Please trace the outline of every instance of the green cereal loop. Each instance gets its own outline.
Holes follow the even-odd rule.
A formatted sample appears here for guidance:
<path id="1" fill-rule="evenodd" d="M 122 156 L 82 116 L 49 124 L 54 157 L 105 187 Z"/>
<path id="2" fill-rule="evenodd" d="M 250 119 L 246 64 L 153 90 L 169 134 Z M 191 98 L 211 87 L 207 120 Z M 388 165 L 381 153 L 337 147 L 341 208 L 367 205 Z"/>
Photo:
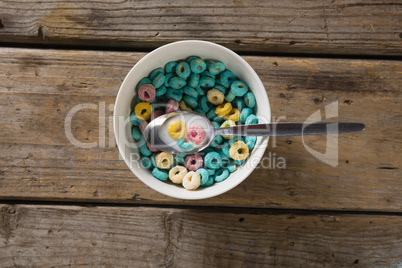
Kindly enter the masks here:
<path id="1" fill-rule="evenodd" d="M 246 83 L 242 81 L 238 80 L 234 81 L 233 81 L 231 85 L 231 92 L 236 96 L 242 97 L 243 96 L 247 93 L 248 89 L 248 87 Z"/>
<path id="2" fill-rule="evenodd" d="M 186 81 L 183 78 L 175 76 L 171 78 L 170 77 L 169 83 L 168 83 L 170 87 L 174 88 L 175 89 L 180 89 L 186 85 Z"/>
<path id="3" fill-rule="evenodd" d="M 175 69 L 174 70 L 175 66 L 176 68 L 177 62 L 173 61 L 169 61 L 171 62 L 166 63 L 164 67 L 166 73 L 172 73 Z"/>
<path id="4" fill-rule="evenodd" d="M 183 89 L 185 95 L 186 94 L 194 98 L 198 98 L 198 94 L 197 90 L 189 86 L 185 86 Z"/>
<path id="5" fill-rule="evenodd" d="M 209 72 L 214 75 L 217 75 L 223 72 L 224 70 L 225 72 L 225 65 L 221 62 L 217 62 L 210 64 L 208 67 Z"/>
<path id="6" fill-rule="evenodd" d="M 199 169 L 195 171 L 200 175 L 201 179 L 201 181 L 200 186 L 204 186 L 207 182 L 209 177 L 208 171 L 207 170 L 203 168 L 199 168 Z"/>
<path id="7" fill-rule="evenodd" d="M 232 105 L 240 111 L 242 111 L 245 107 L 246 105 L 244 101 L 241 97 L 237 97 L 233 100 Z"/>
<path id="8" fill-rule="evenodd" d="M 163 68 L 159 67 L 155 69 L 149 74 L 149 76 L 150 80 L 154 80 L 159 74 L 163 74 L 163 76 L 165 72 Z"/>
<path id="9" fill-rule="evenodd" d="M 181 62 L 177 64 L 175 70 L 176 70 L 176 74 L 180 77 L 184 79 L 186 79 L 190 76 L 191 72 L 190 67 L 187 62 Z"/>
<path id="10" fill-rule="evenodd" d="M 245 124 L 243 123 L 245 123 L 247 118 L 252 114 L 253 114 L 253 110 L 250 108 L 245 108 L 241 111 L 240 118 L 241 123 Z"/>
<path id="11" fill-rule="evenodd" d="M 244 96 L 244 101 L 246 105 L 250 108 L 256 107 L 255 106 L 256 104 L 256 100 L 254 94 L 251 92 L 247 92 Z"/>
<path id="12" fill-rule="evenodd" d="M 174 73 L 167 73 L 165 76 L 165 81 L 164 85 L 167 87 L 169 87 L 169 82 L 170 78 L 174 76 Z"/>
<path id="13" fill-rule="evenodd" d="M 198 74 L 199 74 L 205 71 L 206 69 L 206 65 L 204 61 L 202 59 L 198 58 L 199 59 L 194 59 L 190 61 L 190 67 L 192 72 Z"/>
<path id="14" fill-rule="evenodd" d="M 200 106 L 204 111 L 206 113 L 211 110 L 214 106 L 209 102 L 206 96 L 203 96 L 200 100 Z"/>
<path id="15" fill-rule="evenodd" d="M 236 123 L 234 121 L 227 119 L 229 120 L 224 121 L 220 127 L 222 128 L 225 127 L 229 127 L 236 126 Z M 230 139 L 234 137 L 233 135 L 222 135 L 222 137 L 226 139 Z"/>
<path id="16" fill-rule="evenodd" d="M 227 88 L 229 88 L 234 80 L 236 79 L 236 75 L 230 71 L 228 70 L 227 70 L 220 74 L 220 80 L 221 84 Z"/>
<path id="17" fill-rule="evenodd" d="M 163 95 L 167 92 L 167 88 L 164 86 L 159 87 L 156 91 L 155 96 L 158 97 L 162 96 Z"/>
<path id="18" fill-rule="evenodd" d="M 132 112 L 130 116 L 130 120 L 133 125 L 135 126 L 139 126 L 139 125 L 142 120 L 138 119 L 135 113 L 136 112 Z"/>
<path id="19" fill-rule="evenodd" d="M 252 114 L 248 116 L 245 122 L 245 125 L 250 125 L 259 123 L 258 122 L 258 118 L 253 114 Z"/>
<path id="20" fill-rule="evenodd" d="M 134 139 L 134 140 L 138 141 L 141 140 L 142 136 L 141 132 L 140 131 L 139 127 L 134 127 L 132 130 L 132 135 Z"/>
<path id="21" fill-rule="evenodd" d="M 165 171 L 161 170 L 156 167 L 152 170 L 152 175 L 156 178 L 162 181 L 167 181 L 168 177 L 168 173 Z"/>
<path id="22" fill-rule="evenodd" d="M 147 77 L 145 77 L 141 79 L 138 83 L 136 88 L 137 90 L 138 91 L 141 86 L 145 84 L 150 84 L 153 82 Z"/>
<path id="23" fill-rule="evenodd" d="M 161 73 L 160 73 L 153 79 L 152 83 L 156 89 L 160 87 L 165 83 L 165 79 L 166 79 L 165 75 Z"/>
<path id="24" fill-rule="evenodd" d="M 221 169 L 217 170 L 215 175 L 214 178 L 215 182 L 220 182 L 228 178 L 229 176 L 229 171 L 226 169 Z"/>
<path id="25" fill-rule="evenodd" d="M 142 156 L 141 162 L 143 167 L 147 169 L 152 169 L 153 167 L 152 163 L 149 157 L 144 156 L 143 158 Z"/>
<path id="26" fill-rule="evenodd" d="M 203 75 L 203 76 L 200 77 L 199 85 L 202 87 L 208 88 L 212 88 L 215 84 L 215 79 L 211 77 Z"/>
<path id="27" fill-rule="evenodd" d="M 227 102 L 231 102 L 235 99 L 236 95 L 234 94 L 232 90 L 229 90 L 229 92 L 226 96 L 225 99 Z"/>
<path id="28" fill-rule="evenodd" d="M 193 109 L 197 107 L 198 105 L 197 99 L 190 96 L 189 95 L 185 95 L 184 97 L 183 95 L 183 99 L 186 104 L 191 108 Z"/>
<path id="29" fill-rule="evenodd" d="M 189 77 L 188 84 L 190 87 L 195 88 L 197 87 L 199 83 L 200 75 L 195 73 L 192 73 Z"/>

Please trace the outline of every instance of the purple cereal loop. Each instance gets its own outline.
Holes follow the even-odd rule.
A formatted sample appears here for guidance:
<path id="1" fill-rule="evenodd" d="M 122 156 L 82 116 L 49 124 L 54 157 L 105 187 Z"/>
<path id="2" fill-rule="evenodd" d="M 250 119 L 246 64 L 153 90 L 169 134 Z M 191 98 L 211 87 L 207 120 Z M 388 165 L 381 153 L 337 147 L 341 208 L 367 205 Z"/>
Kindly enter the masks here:
<path id="1" fill-rule="evenodd" d="M 191 154 L 193 155 L 189 155 L 185 158 L 184 163 L 186 167 L 188 170 L 195 171 L 203 166 L 203 160 L 201 156 L 197 154 Z"/>
<path id="2" fill-rule="evenodd" d="M 174 112 L 178 110 L 179 108 L 179 102 L 176 101 L 171 99 L 167 103 L 166 109 L 166 113 Z"/>
<path id="3" fill-rule="evenodd" d="M 160 116 L 164 114 L 164 111 L 160 110 L 154 110 L 151 115 L 150 119 L 151 121 Z"/>
<path id="4" fill-rule="evenodd" d="M 193 125 L 187 129 L 187 136 L 191 142 L 193 142 L 196 144 L 200 144 L 205 138 L 206 134 L 203 128 L 197 125 Z"/>
<path id="5" fill-rule="evenodd" d="M 147 102 L 151 102 L 155 99 L 156 95 L 156 91 L 154 86 L 151 84 L 145 84 L 140 87 L 138 92 L 139 98 L 143 101 Z"/>

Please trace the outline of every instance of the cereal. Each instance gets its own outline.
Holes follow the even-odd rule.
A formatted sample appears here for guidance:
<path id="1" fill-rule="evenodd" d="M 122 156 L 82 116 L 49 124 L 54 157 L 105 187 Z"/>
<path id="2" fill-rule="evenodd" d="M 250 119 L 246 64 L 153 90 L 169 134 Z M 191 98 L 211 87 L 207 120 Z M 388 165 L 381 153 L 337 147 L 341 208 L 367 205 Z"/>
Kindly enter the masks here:
<path id="1" fill-rule="evenodd" d="M 184 162 L 186 155 L 184 154 L 175 154 L 174 157 L 174 162 L 176 162 L 178 164 L 183 164 L 184 166 Z"/>
<path id="2" fill-rule="evenodd" d="M 169 79 L 169 86 L 173 88 L 174 89 L 180 89 L 186 85 L 186 80 L 180 77 L 173 76 L 173 77 Z"/>
<path id="3" fill-rule="evenodd" d="M 185 80 L 190 76 L 191 72 L 189 64 L 186 62 L 181 62 L 177 64 L 175 68 L 176 72 L 176 74 L 180 77 Z"/>
<path id="4" fill-rule="evenodd" d="M 254 94 L 251 92 L 249 92 L 244 95 L 244 101 L 246 105 L 250 108 L 254 108 L 256 104 L 256 102 Z"/>
<path id="5" fill-rule="evenodd" d="M 233 108 L 225 117 L 225 119 L 231 120 L 235 122 L 239 121 L 240 119 L 240 112 L 237 108 Z"/>
<path id="6" fill-rule="evenodd" d="M 245 138 L 245 142 L 247 146 L 250 149 L 248 150 L 252 150 L 254 147 L 255 146 L 257 137 L 255 136 L 246 136 Z"/>
<path id="7" fill-rule="evenodd" d="M 245 107 L 246 106 L 244 101 L 243 98 L 239 97 L 235 97 L 234 101 L 233 99 L 232 105 L 240 111 L 242 111 Z"/>
<path id="8" fill-rule="evenodd" d="M 257 124 L 258 122 L 258 121 L 257 117 L 253 114 L 252 114 L 248 116 L 245 122 L 245 125 Z"/>
<path id="9" fill-rule="evenodd" d="M 223 93 L 217 89 L 212 89 L 207 92 L 207 98 L 209 101 L 210 102 L 215 105 L 219 105 L 223 103 L 225 97 Z"/>
<path id="10" fill-rule="evenodd" d="M 249 150 L 246 144 L 242 141 L 236 141 L 230 148 L 229 153 L 231 158 L 235 160 L 242 160 L 247 158 L 249 154 Z"/>
<path id="11" fill-rule="evenodd" d="M 169 61 L 171 62 L 166 63 L 164 67 L 166 73 L 172 73 L 174 71 L 177 64 L 177 62 L 173 61 Z"/>
<path id="12" fill-rule="evenodd" d="M 182 183 L 185 176 L 188 172 L 186 168 L 183 166 L 178 165 L 174 167 L 169 171 L 169 178 L 173 183 L 180 184 Z"/>
<path id="13" fill-rule="evenodd" d="M 182 91 L 179 89 L 169 88 L 166 93 L 166 96 L 171 99 L 176 100 L 178 102 L 182 100 Z"/>
<path id="14" fill-rule="evenodd" d="M 170 99 L 167 103 L 165 112 L 168 113 L 177 111 L 179 108 L 179 103 L 177 101 Z"/>
<path id="15" fill-rule="evenodd" d="M 232 106 L 231 103 L 227 102 L 228 103 L 224 103 L 220 105 L 215 109 L 215 113 L 220 117 L 222 117 L 228 114 L 230 114 L 228 113 L 232 110 Z"/>
<path id="16" fill-rule="evenodd" d="M 227 102 L 231 102 L 235 99 L 236 95 L 234 94 L 232 90 L 229 90 L 229 92 L 226 96 L 225 99 Z"/>
<path id="17" fill-rule="evenodd" d="M 159 87 L 156 91 L 155 96 L 158 97 L 163 96 L 167 91 L 167 90 L 166 86 L 163 86 Z"/>
<path id="18" fill-rule="evenodd" d="M 162 110 L 154 110 L 151 114 L 150 121 L 151 119 L 151 121 L 160 116 L 164 114 L 164 111 Z"/>
<path id="19" fill-rule="evenodd" d="M 230 147 L 228 143 L 223 143 L 225 144 L 221 145 L 221 150 L 224 156 L 225 155 L 226 157 L 230 157 L 229 151 Z"/>
<path id="20" fill-rule="evenodd" d="M 217 152 L 211 152 L 207 154 L 206 154 L 204 158 L 205 162 L 205 166 L 211 169 L 217 169 L 221 167 L 222 158 L 221 157 Z"/>
<path id="21" fill-rule="evenodd" d="M 200 185 L 200 175 L 197 173 L 193 171 L 189 171 L 184 177 L 182 183 L 183 187 L 188 190 L 193 190 L 197 189 Z"/>
<path id="22" fill-rule="evenodd" d="M 199 83 L 200 75 L 195 73 L 192 73 L 189 78 L 188 81 L 188 86 L 193 87 L 191 88 L 195 88 L 197 87 Z"/>
<path id="23" fill-rule="evenodd" d="M 152 110 L 152 108 L 150 104 L 146 102 L 141 102 L 136 105 L 134 111 L 135 109 L 135 114 L 137 118 L 143 120 L 147 120 L 150 118 Z"/>
<path id="24" fill-rule="evenodd" d="M 206 113 L 203 111 L 205 110 L 203 110 L 199 107 L 193 110 L 193 111 L 203 115 L 204 116 L 206 116 Z"/>
<path id="25" fill-rule="evenodd" d="M 200 186 L 204 186 L 208 181 L 209 177 L 209 174 L 207 170 L 203 168 L 201 168 L 196 171 L 196 173 L 198 173 L 200 175 L 201 179 Z"/>
<path id="26" fill-rule="evenodd" d="M 194 149 L 194 143 L 192 142 L 184 142 L 184 140 L 182 139 L 178 139 L 177 142 L 178 146 L 184 150 L 187 151 L 192 149 L 193 147 Z"/>
<path id="27" fill-rule="evenodd" d="M 163 68 L 159 67 L 159 68 L 154 69 L 149 75 L 150 80 L 154 80 L 159 74 L 164 74 L 165 72 Z"/>
<path id="28" fill-rule="evenodd" d="M 142 78 L 138 83 L 136 88 L 138 91 L 140 87 L 145 84 L 151 84 L 152 82 L 149 78 L 145 77 L 146 78 Z"/>
<path id="29" fill-rule="evenodd" d="M 222 143 L 223 139 L 221 136 L 215 136 L 213 140 L 211 141 L 210 146 L 213 147 L 220 147 L 218 146 Z"/>
<path id="30" fill-rule="evenodd" d="M 149 150 L 144 139 L 142 140 L 138 143 L 138 148 L 141 154 L 146 156 L 150 156 L 152 153 L 153 152 Z"/>
<path id="31" fill-rule="evenodd" d="M 163 85 L 164 85 L 166 78 L 164 74 L 160 73 L 152 80 L 152 84 L 156 87 L 154 88 L 158 88 L 162 86 Z"/>
<path id="32" fill-rule="evenodd" d="M 175 120 L 169 124 L 168 128 L 168 132 L 171 137 L 175 139 L 181 139 L 185 136 L 186 132 L 186 127 L 185 123 L 180 120 Z"/>
<path id="33" fill-rule="evenodd" d="M 145 102 L 151 102 L 155 99 L 156 95 L 155 97 L 156 92 L 155 91 L 155 87 L 151 84 L 145 84 L 141 86 L 138 91 L 138 95 L 141 100 Z"/>
<path id="34" fill-rule="evenodd" d="M 194 73 L 199 74 L 205 71 L 206 67 L 206 66 L 205 62 L 201 59 L 200 58 L 196 58 L 196 59 L 191 60 L 190 65 L 191 71 Z"/>
<path id="35" fill-rule="evenodd" d="M 187 130 L 187 136 L 191 142 L 193 142 L 198 145 L 199 144 L 205 140 L 206 135 L 205 131 L 202 127 L 197 125 L 192 125 L 194 126 L 190 126 Z"/>
<path id="36" fill-rule="evenodd" d="M 211 109 L 207 114 L 206 117 L 210 120 L 215 119 L 213 118 L 217 117 L 217 115 L 215 111 L 215 109 Z"/>
<path id="37" fill-rule="evenodd" d="M 158 152 L 161 151 L 157 149 L 152 146 L 151 145 L 147 140 L 146 145 L 147 143 L 147 147 L 150 151 L 154 152 Z"/>
<path id="38" fill-rule="evenodd" d="M 183 98 L 184 102 L 190 107 L 194 109 L 195 108 L 199 105 L 198 104 L 197 99 L 194 98 L 188 95 L 185 95 Z"/>
<path id="39" fill-rule="evenodd" d="M 156 166 L 161 169 L 167 169 L 173 165 L 173 155 L 170 153 L 164 152 L 160 152 L 155 156 Z"/>
<path id="40" fill-rule="evenodd" d="M 139 127 L 134 127 L 132 130 L 132 134 L 133 138 L 137 141 L 141 140 L 142 136 L 141 132 L 140 131 Z"/>
<path id="41" fill-rule="evenodd" d="M 162 181 L 167 181 L 168 177 L 169 177 L 167 172 L 159 169 L 156 166 L 154 169 L 153 167 L 152 174 L 153 176 Z"/>
<path id="42" fill-rule="evenodd" d="M 193 155 L 189 155 L 185 158 L 184 163 L 187 169 L 190 170 L 194 171 L 202 167 L 203 165 L 203 161 L 202 157 L 198 154 L 191 154 Z"/>
<path id="43" fill-rule="evenodd" d="M 225 65 L 221 62 L 214 62 L 216 63 L 211 63 L 208 67 L 209 72 L 214 75 L 216 75 L 222 73 L 224 70 L 225 72 Z"/>
<path id="44" fill-rule="evenodd" d="M 200 101 L 200 106 L 204 111 L 206 113 L 211 110 L 210 109 L 214 106 L 208 101 L 208 100 L 206 96 L 203 96 Z"/>
<path id="45" fill-rule="evenodd" d="M 139 126 L 139 128 L 142 134 L 143 132 L 144 134 L 144 131 L 146 127 L 148 124 L 148 122 L 146 121 L 142 121 Z"/>
<path id="46" fill-rule="evenodd" d="M 229 127 L 236 126 L 236 123 L 233 121 L 229 119 L 225 121 L 221 124 L 220 128 L 221 126 L 221 128 L 225 127 Z M 233 135 L 223 135 L 221 136 L 225 139 L 230 139 L 234 137 Z"/>
<path id="47" fill-rule="evenodd" d="M 251 115 L 253 112 L 254 111 L 250 108 L 245 108 L 241 111 L 240 116 L 240 120 L 242 124 L 243 122 L 243 125 L 246 121 L 247 117 Z"/>
<path id="48" fill-rule="evenodd" d="M 239 97 L 243 96 L 247 93 L 248 89 L 248 87 L 246 83 L 242 81 L 236 80 L 231 85 L 231 90 L 235 96 L 239 96 Z"/>
<path id="49" fill-rule="evenodd" d="M 202 96 L 206 95 L 205 94 L 204 90 L 198 85 L 194 88 L 196 89 L 198 94 Z"/>
<path id="50" fill-rule="evenodd" d="M 181 111 L 192 111 L 192 109 L 188 106 L 184 100 L 183 100 L 179 102 L 179 107 Z"/>
<path id="51" fill-rule="evenodd" d="M 152 169 L 153 167 L 152 163 L 149 157 L 144 156 L 143 158 L 142 156 L 141 162 L 143 167 L 147 169 Z"/>
<path id="52" fill-rule="evenodd" d="M 183 88 L 184 94 L 186 94 L 194 98 L 198 98 L 198 93 L 196 89 L 192 87 L 188 86 L 186 86 Z"/>
<path id="53" fill-rule="evenodd" d="M 135 113 L 135 111 L 131 113 L 130 118 L 131 123 L 135 126 L 138 126 L 140 124 L 141 120 L 139 120 Z"/>
<path id="54" fill-rule="evenodd" d="M 226 169 L 221 169 L 217 170 L 215 174 L 214 179 L 216 182 L 220 182 L 228 178 L 229 176 L 229 171 Z"/>
<path id="55" fill-rule="evenodd" d="M 173 77 L 175 73 L 170 72 L 172 73 L 167 73 L 165 76 L 165 81 L 164 85 L 165 87 L 169 87 L 169 83 L 170 79 L 171 78 Z"/>
<path id="56" fill-rule="evenodd" d="M 220 79 L 220 83 L 227 88 L 229 88 L 234 80 L 236 79 L 236 75 L 230 71 L 228 70 L 227 70 L 222 73 L 221 72 Z"/>
<path id="57" fill-rule="evenodd" d="M 214 89 L 216 89 L 223 93 L 225 96 L 226 92 L 226 88 L 223 86 L 219 84 L 215 84 Z"/>
<path id="58" fill-rule="evenodd" d="M 215 79 L 212 77 L 207 75 L 203 75 L 200 77 L 199 84 L 202 87 L 208 88 L 212 88 L 215 84 Z"/>

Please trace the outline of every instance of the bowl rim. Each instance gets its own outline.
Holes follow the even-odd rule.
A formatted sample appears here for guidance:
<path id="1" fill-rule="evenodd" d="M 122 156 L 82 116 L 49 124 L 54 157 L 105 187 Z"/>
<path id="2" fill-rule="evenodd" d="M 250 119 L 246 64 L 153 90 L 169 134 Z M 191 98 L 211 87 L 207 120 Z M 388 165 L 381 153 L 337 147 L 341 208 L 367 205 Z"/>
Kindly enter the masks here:
<path id="1" fill-rule="evenodd" d="M 268 141 L 269 137 L 257 137 L 257 144 L 259 139 L 262 139 L 257 149 L 256 146 L 252 151 L 252 156 L 259 161 L 253 161 L 247 160 L 251 166 L 242 174 L 243 178 L 232 183 L 228 186 L 220 190 L 210 191 L 202 191 L 202 194 L 196 191 L 185 191 L 192 193 L 191 195 L 182 196 L 181 194 L 172 193 L 163 189 L 159 189 L 152 184 L 146 179 L 142 178 L 140 174 L 130 165 L 125 155 L 123 145 L 119 140 L 119 131 L 117 121 L 117 111 L 118 103 L 121 98 L 122 92 L 127 82 L 131 77 L 137 66 L 148 60 L 154 54 L 169 47 L 184 44 L 190 45 L 193 44 L 200 44 L 218 47 L 235 57 L 245 66 L 252 75 L 258 78 L 256 82 L 260 85 L 261 88 L 265 88 L 260 78 L 253 68 L 239 55 L 230 49 L 218 44 L 212 42 L 200 40 L 183 40 L 166 44 L 155 49 L 148 53 L 137 62 L 130 70 L 125 77 L 119 88 L 116 98 L 113 114 L 113 122 L 114 134 L 119 153 L 128 167 L 135 176 L 146 185 L 157 192 L 173 198 L 185 200 L 198 200 L 215 197 L 224 193 L 234 188 L 246 179 L 254 170 L 259 163 L 268 145 Z M 263 103 L 266 103 L 269 114 L 267 117 L 267 123 L 271 122 L 271 112 L 269 100 L 267 93 L 265 91 Z"/>

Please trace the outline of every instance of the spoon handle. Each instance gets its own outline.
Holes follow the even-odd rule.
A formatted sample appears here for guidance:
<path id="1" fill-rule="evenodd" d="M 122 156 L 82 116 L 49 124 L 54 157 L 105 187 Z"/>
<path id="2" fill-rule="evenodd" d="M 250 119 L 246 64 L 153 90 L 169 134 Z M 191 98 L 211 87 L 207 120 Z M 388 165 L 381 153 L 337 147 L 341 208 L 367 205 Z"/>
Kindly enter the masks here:
<path id="1" fill-rule="evenodd" d="M 317 123 L 274 123 L 266 124 L 244 125 L 237 126 L 231 127 L 219 128 L 215 128 L 215 135 L 223 135 L 246 136 L 292 136 L 305 135 L 328 134 L 346 133 L 351 132 L 356 132 L 361 131 L 365 129 L 365 125 L 361 123 L 328 122 L 321 122 Z"/>

